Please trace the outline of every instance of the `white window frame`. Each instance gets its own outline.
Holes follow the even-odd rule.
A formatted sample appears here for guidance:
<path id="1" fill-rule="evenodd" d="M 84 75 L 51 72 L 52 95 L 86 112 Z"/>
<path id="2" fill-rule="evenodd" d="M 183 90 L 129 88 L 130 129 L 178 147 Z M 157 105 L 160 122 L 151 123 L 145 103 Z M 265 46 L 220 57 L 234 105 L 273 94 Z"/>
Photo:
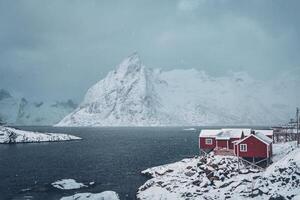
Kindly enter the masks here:
<path id="1" fill-rule="evenodd" d="M 240 152 L 247 152 L 247 144 L 240 144 Z"/>
<path id="2" fill-rule="evenodd" d="M 214 144 L 213 143 L 213 140 L 210 138 L 206 138 L 205 140 L 205 144 L 210 145 Z"/>

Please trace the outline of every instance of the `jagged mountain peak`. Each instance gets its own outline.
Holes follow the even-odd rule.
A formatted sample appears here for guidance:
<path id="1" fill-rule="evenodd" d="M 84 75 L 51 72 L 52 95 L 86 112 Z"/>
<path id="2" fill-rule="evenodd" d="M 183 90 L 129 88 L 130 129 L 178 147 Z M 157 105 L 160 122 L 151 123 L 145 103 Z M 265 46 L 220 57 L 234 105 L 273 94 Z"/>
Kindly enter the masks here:
<path id="1" fill-rule="evenodd" d="M 137 88 L 141 89 L 145 86 L 148 79 L 152 71 L 146 68 L 142 63 L 138 53 L 134 53 L 127 57 L 117 66 L 115 70 L 109 72 L 107 76 L 95 84 L 90 88 L 89 88 L 81 105 L 89 105 L 89 104 L 102 101 L 103 96 L 107 96 L 107 94 L 113 95 L 117 93 L 118 94 L 125 93 L 130 94 Z"/>
<path id="2" fill-rule="evenodd" d="M 125 76 L 135 74 L 138 72 L 140 72 L 143 67 L 144 67 L 141 61 L 140 57 L 137 52 L 135 52 L 126 58 L 118 65 L 116 71 L 115 69 L 115 74 L 117 74 L 120 79 L 124 78 Z"/>

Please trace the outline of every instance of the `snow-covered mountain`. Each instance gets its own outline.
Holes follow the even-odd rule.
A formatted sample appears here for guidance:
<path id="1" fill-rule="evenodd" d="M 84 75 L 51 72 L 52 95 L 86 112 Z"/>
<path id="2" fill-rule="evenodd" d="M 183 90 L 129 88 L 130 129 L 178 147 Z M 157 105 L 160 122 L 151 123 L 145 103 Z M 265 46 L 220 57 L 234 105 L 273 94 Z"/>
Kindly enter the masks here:
<path id="1" fill-rule="evenodd" d="M 57 123 L 66 115 L 75 109 L 77 105 L 70 100 L 66 102 L 30 102 L 24 98 L 18 98 L 13 96 L 7 91 L 3 89 L 0 89 L 0 122 L 5 123 L 16 125 L 52 125 Z"/>
<path id="2" fill-rule="evenodd" d="M 124 60 L 115 70 L 110 72 L 105 78 L 97 83 L 89 89 L 83 101 L 77 109 L 63 119 L 57 126 L 149 126 L 194 125 L 268 125 L 285 122 L 292 117 L 296 105 L 295 94 L 298 79 L 286 79 L 282 76 L 282 80 L 270 81 L 258 81 L 251 77 L 246 73 L 232 73 L 227 76 L 221 77 L 211 77 L 204 72 L 193 69 L 187 70 L 179 69 L 181 70 L 163 71 L 156 69 L 146 68 L 142 63 L 138 55 L 135 53 Z M 294 80 L 293 84 L 285 80 Z"/>

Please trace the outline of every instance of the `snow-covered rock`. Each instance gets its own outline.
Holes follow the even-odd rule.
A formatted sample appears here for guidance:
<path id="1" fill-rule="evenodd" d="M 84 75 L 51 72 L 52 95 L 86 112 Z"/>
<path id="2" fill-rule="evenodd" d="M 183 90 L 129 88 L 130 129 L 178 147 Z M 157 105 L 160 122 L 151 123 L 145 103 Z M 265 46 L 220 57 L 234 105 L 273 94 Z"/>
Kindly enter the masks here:
<path id="1" fill-rule="evenodd" d="M 11 94 L 6 90 L 0 88 L 0 123 L 6 123 L 12 125 L 52 125 L 58 123 L 64 117 L 69 113 L 73 111 L 77 106 L 71 99 L 65 102 L 59 102 L 61 101 L 53 102 L 31 102 L 24 98 L 20 98 L 16 97 Z"/>
<path id="2" fill-rule="evenodd" d="M 255 199 L 259 200 L 268 199 L 292 199 L 300 194 L 300 148 L 295 149 L 294 143 L 286 143 L 284 144 L 274 144 L 276 153 L 275 156 L 276 161 L 264 171 L 247 166 L 241 163 L 238 166 L 237 158 L 228 156 L 216 156 L 209 154 L 207 158 L 202 157 L 187 159 L 174 163 L 151 168 L 144 171 L 142 173 L 152 178 L 139 188 L 136 199 L 143 200 L 178 199 L 176 200 L 194 199 L 196 200 L 209 199 L 221 200 L 226 199 Z M 294 150 L 289 150 L 294 146 Z"/>
<path id="3" fill-rule="evenodd" d="M 292 199 L 296 196 L 300 196 L 300 149 L 297 148 L 286 156 L 281 159 L 277 162 L 270 166 L 261 176 L 256 179 L 254 185 L 253 190 L 257 192 L 259 195 L 248 195 L 254 197 L 258 196 L 259 199 L 265 199 L 271 197 L 282 197 L 282 199 Z"/>
<path id="4" fill-rule="evenodd" d="M 62 200 L 119 200 L 119 197 L 117 193 L 112 191 L 106 191 L 104 192 L 98 193 L 92 194 L 94 193 L 78 193 L 72 196 L 64 197 L 60 199 Z"/>
<path id="5" fill-rule="evenodd" d="M 58 181 L 57 181 L 51 184 L 53 187 L 63 190 L 70 190 L 79 189 L 84 187 L 88 187 L 89 186 L 82 184 L 84 183 L 79 183 L 77 182 L 73 179 L 63 179 Z"/>
<path id="6" fill-rule="evenodd" d="M 134 54 L 127 58 L 114 70 L 108 73 L 108 75 L 89 89 L 86 94 L 84 100 L 75 111 L 66 116 L 57 126 L 176 126 L 215 125 L 225 124 L 236 125 L 258 125 L 275 124 L 284 122 L 294 114 L 294 109 L 298 102 L 294 97 L 297 86 L 294 82 L 299 83 L 299 79 L 286 79 L 283 75 L 281 80 L 267 80 L 261 81 L 253 79 L 247 73 L 232 73 L 227 76 L 221 77 L 213 77 L 208 75 L 204 72 L 193 69 L 189 70 L 181 70 L 163 71 L 156 69 L 146 68 L 142 63 L 138 55 Z M 292 80 L 292 83 L 286 83 L 287 80 Z"/>
<path id="7" fill-rule="evenodd" d="M 82 138 L 66 134 L 48 133 L 39 133 L 37 132 L 25 131 L 13 128 L 0 126 L 0 143 L 21 143 L 42 142 L 50 142 L 59 141 L 78 140 Z"/>

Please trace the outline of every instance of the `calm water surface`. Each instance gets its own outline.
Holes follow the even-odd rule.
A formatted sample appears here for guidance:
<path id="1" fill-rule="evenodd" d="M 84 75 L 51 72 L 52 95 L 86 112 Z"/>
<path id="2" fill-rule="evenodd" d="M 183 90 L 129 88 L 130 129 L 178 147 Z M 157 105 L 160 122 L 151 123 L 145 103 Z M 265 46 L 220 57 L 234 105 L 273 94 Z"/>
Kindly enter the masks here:
<path id="1" fill-rule="evenodd" d="M 73 195 L 76 192 L 89 192 L 98 193 L 107 190 L 111 190 L 115 191 L 120 195 L 121 199 L 135 199 L 136 190 L 148 179 L 141 175 L 140 171 L 151 167 L 176 161 L 186 157 L 195 156 L 198 152 L 197 145 L 198 133 L 195 131 L 184 131 L 183 128 L 67 128 L 45 127 L 23 127 L 23 129 L 45 132 L 56 132 L 73 134 L 84 139 L 80 141 L 8 145 L 0 145 L 0 200 L 13 199 L 23 199 L 46 200 L 59 199 L 63 196 Z M 88 183 L 92 181 L 96 183 L 93 187 L 72 191 L 62 191 L 55 189 L 50 186 L 51 183 L 62 178 L 71 178 L 84 183 Z"/>

